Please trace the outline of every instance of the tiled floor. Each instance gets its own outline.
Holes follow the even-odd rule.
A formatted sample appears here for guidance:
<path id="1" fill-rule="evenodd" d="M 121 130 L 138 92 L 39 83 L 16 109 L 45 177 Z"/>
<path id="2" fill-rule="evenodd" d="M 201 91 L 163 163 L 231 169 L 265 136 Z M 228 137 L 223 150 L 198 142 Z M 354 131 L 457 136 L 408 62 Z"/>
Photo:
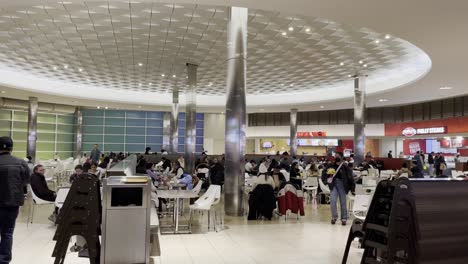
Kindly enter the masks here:
<path id="1" fill-rule="evenodd" d="M 225 217 L 225 228 L 218 232 L 211 231 L 207 233 L 206 214 L 195 234 L 187 235 L 162 235 L 160 240 L 162 256 L 155 259 L 156 263 L 169 264 L 199 263 L 203 264 L 220 263 L 244 264 L 251 263 L 265 264 L 270 263 L 292 264 L 297 263 L 328 263 L 333 264 L 340 263 L 350 226 L 343 227 L 339 225 L 333 226 L 329 224 L 329 209 L 326 205 L 314 211 L 308 203 L 305 216 L 297 220 L 293 214 L 286 221 L 284 217 L 276 218 L 271 221 L 248 221 L 244 218 Z M 54 262 L 51 254 L 55 243 L 52 239 L 56 227 L 48 223 L 47 217 L 52 210 L 52 206 L 44 206 L 36 210 L 33 225 L 26 225 L 27 214 L 30 208 L 26 205 L 21 211 L 14 237 L 14 255 L 13 264 L 49 264 Z M 90 263 L 87 259 L 78 258 L 75 253 L 69 253 L 66 262 L 75 264 Z M 348 263 L 355 264 L 360 262 L 360 250 L 352 248 Z"/>

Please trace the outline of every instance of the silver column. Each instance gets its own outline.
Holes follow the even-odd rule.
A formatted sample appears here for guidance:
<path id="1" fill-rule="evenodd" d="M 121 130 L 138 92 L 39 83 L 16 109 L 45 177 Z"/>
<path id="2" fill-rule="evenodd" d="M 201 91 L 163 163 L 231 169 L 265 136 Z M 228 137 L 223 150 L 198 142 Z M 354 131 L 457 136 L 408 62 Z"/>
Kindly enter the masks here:
<path id="1" fill-rule="evenodd" d="M 366 77 L 363 75 L 355 75 L 354 78 L 354 165 L 357 166 L 364 160 L 365 156 L 365 117 L 366 113 L 365 89 L 365 85 Z"/>
<path id="2" fill-rule="evenodd" d="M 197 69 L 198 65 L 187 63 L 188 81 L 188 88 L 186 92 L 186 101 L 185 124 L 185 168 L 184 168 L 187 173 L 193 173 L 195 165 L 195 155 L 196 133 L 196 96 L 197 74 Z"/>
<path id="3" fill-rule="evenodd" d="M 82 153 L 82 142 L 83 124 L 83 117 L 82 112 L 80 107 L 76 107 L 75 112 L 75 158 L 80 158 Z"/>
<path id="4" fill-rule="evenodd" d="M 27 149 L 27 156 L 31 156 L 33 163 L 36 159 L 36 152 L 37 130 L 37 125 L 38 103 L 38 99 L 35 97 L 29 97 L 28 119 L 28 128 Z"/>
<path id="5" fill-rule="evenodd" d="M 179 92 L 178 88 L 174 88 L 173 93 L 173 100 L 171 116 L 170 125 L 170 142 L 171 146 L 170 151 L 172 153 L 177 153 L 178 151 L 178 128 L 179 102 Z"/>
<path id="6" fill-rule="evenodd" d="M 290 116 L 290 155 L 292 156 L 296 156 L 297 154 L 297 115 L 298 109 L 294 108 L 295 109 L 291 109 Z"/>
<path id="7" fill-rule="evenodd" d="M 165 151 L 170 152 L 171 145 L 170 141 L 171 135 L 171 123 L 170 125 L 171 119 L 171 113 L 167 112 L 163 114 L 163 140 L 162 147 Z M 157 150 L 152 150 L 155 151 L 159 151 Z"/>
<path id="8" fill-rule="evenodd" d="M 228 44 L 226 94 L 227 99 L 226 106 L 225 157 L 225 214 L 233 216 L 242 216 L 244 209 L 244 190 L 245 186 L 244 165 L 244 160 L 246 137 L 245 133 L 246 127 L 246 88 L 247 44 L 247 31 L 248 9 L 236 7 L 229 8 L 227 37 Z"/>

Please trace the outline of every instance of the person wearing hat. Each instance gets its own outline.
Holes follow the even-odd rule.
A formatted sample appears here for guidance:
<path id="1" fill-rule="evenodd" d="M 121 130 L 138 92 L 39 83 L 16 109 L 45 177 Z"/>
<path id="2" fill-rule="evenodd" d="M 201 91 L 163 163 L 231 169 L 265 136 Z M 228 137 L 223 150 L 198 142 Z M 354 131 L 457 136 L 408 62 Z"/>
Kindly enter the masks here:
<path id="1" fill-rule="evenodd" d="M 12 258 L 12 253 L 13 235 L 15 224 L 19 211 L 19 207 L 24 204 L 24 194 L 23 190 L 30 180 L 30 171 L 27 163 L 23 160 L 12 156 L 11 153 L 13 149 L 13 140 L 9 137 L 0 137 L 0 263 L 9 263 Z"/>

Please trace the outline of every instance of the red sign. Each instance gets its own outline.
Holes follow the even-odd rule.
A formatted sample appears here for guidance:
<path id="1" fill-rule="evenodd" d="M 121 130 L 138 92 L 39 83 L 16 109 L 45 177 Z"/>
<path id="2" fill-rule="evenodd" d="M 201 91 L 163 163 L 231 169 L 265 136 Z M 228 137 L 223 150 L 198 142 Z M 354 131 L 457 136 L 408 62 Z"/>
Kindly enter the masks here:
<path id="1" fill-rule="evenodd" d="M 402 132 L 402 134 L 408 137 L 411 137 L 415 135 L 437 134 L 442 134 L 446 133 L 447 129 L 444 125 L 440 127 L 420 128 L 414 129 L 416 128 L 410 127 L 405 128 Z"/>
<path id="2" fill-rule="evenodd" d="M 318 131 L 320 132 L 297 132 L 297 138 L 304 138 L 321 137 L 326 137 L 326 132 Z"/>
<path id="3" fill-rule="evenodd" d="M 402 134 L 408 137 L 411 137 L 417 134 L 417 133 L 416 129 L 415 129 L 411 127 L 409 127 L 405 128 L 402 132 Z"/>

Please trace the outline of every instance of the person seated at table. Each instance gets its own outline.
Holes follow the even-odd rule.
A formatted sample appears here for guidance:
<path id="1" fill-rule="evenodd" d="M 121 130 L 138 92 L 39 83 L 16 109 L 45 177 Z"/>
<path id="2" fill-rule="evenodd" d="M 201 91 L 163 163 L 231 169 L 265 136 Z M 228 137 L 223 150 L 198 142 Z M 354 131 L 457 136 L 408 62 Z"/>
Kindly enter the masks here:
<path id="1" fill-rule="evenodd" d="M 45 171 L 45 167 L 42 165 L 36 165 L 33 170 L 33 174 L 31 176 L 31 187 L 35 195 L 39 198 L 43 200 L 51 202 L 55 202 L 56 196 L 56 192 L 53 191 L 49 189 L 44 175 Z M 53 213 L 47 218 L 54 223 L 55 223 L 58 211 L 59 210 L 56 206 L 53 212 Z"/>
<path id="2" fill-rule="evenodd" d="M 87 153 L 84 153 L 82 157 L 79 159 L 81 160 L 79 160 L 81 164 L 83 164 L 87 162 L 88 160 Z"/>
<path id="3" fill-rule="evenodd" d="M 162 162 L 161 166 L 160 166 L 162 170 L 162 174 L 165 175 L 166 175 L 170 172 L 172 168 L 171 165 L 171 161 L 165 157 L 162 157 L 161 162 Z"/>
<path id="4" fill-rule="evenodd" d="M 270 172 L 272 172 L 274 169 L 275 168 L 278 166 L 279 166 L 279 162 L 275 159 L 272 159 L 269 165 L 268 170 Z"/>
<path id="5" fill-rule="evenodd" d="M 415 178 L 423 178 L 423 173 L 422 171 L 418 165 L 417 161 L 412 161 L 412 165 L 411 168 L 412 176 L 410 177 Z"/>
<path id="6" fill-rule="evenodd" d="M 413 175 L 411 170 L 407 168 L 409 167 L 408 166 L 406 162 L 404 163 L 402 163 L 402 165 L 401 169 L 397 172 L 396 176 L 397 178 L 401 176 L 403 174 L 407 174 L 407 177 L 412 177 L 412 175 Z"/>
<path id="7" fill-rule="evenodd" d="M 159 175 L 155 172 L 154 172 L 153 168 L 154 164 L 152 163 L 146 163 L 146 173 L 152 180 L 155 185 L 156 186 L 157 186 L 159 181 L 163 179 L 163 176 Z"/>
<path id="8" fill-rule="evenodd" d="M 172 173 L 176 179 L 181 179 L 184 173 L 184 169 L 183 169 L 178 161 L 175 161 L 174 163 L 174 167 Z"/>
<path id="9" fill-rule="evenodd" d="M 98 168 L 97 164 L 93 162 L 92 164 L 91 162 L 91 166 L 89 170 L 88 169 L 88 173 L 92 174 L 98 177 L 99 179 L 101 172 L 101 171 L 96 168 Z"/>
<path id="10" fill-rule="evenodd" d="M 297 162 L 293 162 L 295 163 L 292 163 L 290 171 L 290 182 L 293 184 L 298 186 L 300 190 L 301 188 L 302 190 L 302 181 L 300 173 L 299 165 Z"/>
<path id="11" fill-rule="evenodd" d="M 146 161 L 143 155 L 140 155 L 138 159 L 136 169 L 136 173 L 138 173 L 142 174 L 146 172 Z"/>
<path id="12" fill-rule="evenodd" d="M 268 175 L 267 170 L 261 170 L 258 176 L 254 178 L 254 180 L 252 184 L 252 190 L 254 190 L 257 185 L 266 184 L 267 184 L 271 185 L 274 190 L 276 187 L 275 181 L 274 180 L 272 176 Z"/>
<path id="13" fill-rule="evenodd" d="M 193 179 L 191 175 L 186 173 L 183 173 L 179 179 L 177 179 L 177 183 L 185 185 L 187 190 L 192 190 L 193 188 Z"/>
<path id="14" fill-rule="evenodd" d="M 74 171 L 74 172 L 69 178 L 69 182 L 71 183 L 81 175 L 83 174 L 83 166 L 81 165 L 76 165 Z"/>
<path id="15" fill-rule="evenodd" d="M 307 176 L 310 177 L 319 177 L 319 171 L 315 163 L 312 163 L 310 167 L 307 172 Z"/>
<path id="16" fill-rule="evenodd" d="M 251 160 L 245 164 L 245 172 L 249 174 L 254 174 L 254 169 L 256 166 L 256 162 L 253 160 Z"/>
<path id="17" fill-rule="evenodd" d="M 281 169 L 282 169 L 280 165 L 277 165 L 277 166 L 273 168 L 271 172 L 270 172 L 273 179 L 275 183 L 275 187 L 274 188 L 275 190 L 279 190 L 283 188 L 286 184 L 286 180 L 285 176 L 281 173 Z"/>

